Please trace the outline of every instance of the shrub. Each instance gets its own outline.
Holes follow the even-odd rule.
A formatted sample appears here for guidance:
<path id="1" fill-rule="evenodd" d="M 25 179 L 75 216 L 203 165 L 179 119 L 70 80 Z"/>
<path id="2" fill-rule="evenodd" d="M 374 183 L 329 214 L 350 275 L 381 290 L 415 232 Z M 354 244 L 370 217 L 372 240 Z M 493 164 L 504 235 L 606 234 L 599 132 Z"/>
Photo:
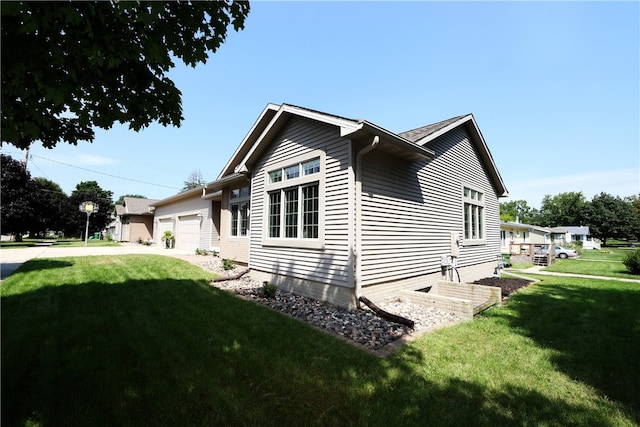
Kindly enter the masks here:
<path id="1" fill-rule="evenodd" d="M 274 299 L 276 295 L 277 288 L 278 287 L 265 281 L 263 284 L 261 291 L 262 295 L 266 298 L 270 299 Z"/>
<path id="2" fill-rule="evenodd" d="M 229 270 L 233 269 L 234 265 L 232 260 L 228 259 L 223 259 L 223 269 L 225 270 Z"/>
<path id="3" fill-rule="evenodd" d="M 634 250 L 634 251 L 627 253 L 625 257 L 622 262 L 631 273 L 636 275 L 640 275 L 640 250 Z"/>

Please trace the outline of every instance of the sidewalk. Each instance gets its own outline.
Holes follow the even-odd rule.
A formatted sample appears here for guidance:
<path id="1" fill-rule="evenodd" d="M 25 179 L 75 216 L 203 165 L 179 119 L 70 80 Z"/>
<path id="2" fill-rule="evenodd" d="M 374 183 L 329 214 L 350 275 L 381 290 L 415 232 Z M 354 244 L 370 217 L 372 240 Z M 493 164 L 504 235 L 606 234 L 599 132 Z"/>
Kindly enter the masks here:
<path id="1" fill-rule="evenodd" d="M 152 245 L 148 246 L 135 243 L 122 243 L 122 246 L 80 247 L 59 247 L 47 245 L 18 249 L 0 249 L 0 280 L 4 280 L 8 276 L 18 269 L 21 265 L 29 260 L 36 258 L 53 258 L 83 256 L 100 255 L 146 254 L 155 254 L 168 256 L 191 255 L 194 251 L 189 251 L 177 249 L 166 249 L 160 246 Z"/>
<path id="2" fill-rule="evenodd" d="M 545 266 L 535 266 L 525 269 L 510 269 L 508 268 L 504 270 L 504 274 L 509 274 L 515 276 L 519 274 L 528 274 L 543 275 L 565 277 L 571 277 L 591 279 L 602 280 L 614 280 L 626 282 L 636 283 L 640 284 L 640 279 L 617 278 L 617 277 L 600 276 L 566 273 L 551 272 L 547 271 L 541 271 Z"/>

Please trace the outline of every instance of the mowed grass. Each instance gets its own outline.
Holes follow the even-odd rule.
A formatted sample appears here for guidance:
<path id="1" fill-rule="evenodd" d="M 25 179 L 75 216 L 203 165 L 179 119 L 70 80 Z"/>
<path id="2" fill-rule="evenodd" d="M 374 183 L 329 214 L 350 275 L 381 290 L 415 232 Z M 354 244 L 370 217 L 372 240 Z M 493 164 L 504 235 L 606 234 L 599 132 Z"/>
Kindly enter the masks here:
<path id="1" fill-rule="evenodd" d="M 33 247 L 39 244 L 48 244 L 54 247 L 84 247 L 85 243 L 84 240 L 76 239 L 25 239 L 21 242 L 7 241 L 0 243 L 0 247 L 3 249 L 19 249 Z M 87 247 L 110 246 L 121 246 L 121 243 L 109 240 L 92 239 L 87 241 Z"/>
<path id="2" fill-rule="evenodd" d="M 210 274 L 181 260 L 153 255 L 33 259 L 2 283 L 2 425 L 109 425 L 368 425 L 568 425 L 631 426 L 640 423 L 640 288 L 635 284 L 580 279 L 548 278 L 515 294 L 504 307 L 493 309 L 479 319 L 425 335 L 383 360 L 288 317 L 209 286 Z"/>
<path id="3" fill-rule="evenodd" d="M 623 257 L 630 250 L 616 249 L 604 252 L 592 250 L 583 252 L 579 259 L 564 259 L 556 258 L 554 263 L 543 270 L 547 271 L 565 273 L 580 274 L 623 278 L 640 280 L 640 276 L 636 275 L 630 273 L 622 262 Z"/>

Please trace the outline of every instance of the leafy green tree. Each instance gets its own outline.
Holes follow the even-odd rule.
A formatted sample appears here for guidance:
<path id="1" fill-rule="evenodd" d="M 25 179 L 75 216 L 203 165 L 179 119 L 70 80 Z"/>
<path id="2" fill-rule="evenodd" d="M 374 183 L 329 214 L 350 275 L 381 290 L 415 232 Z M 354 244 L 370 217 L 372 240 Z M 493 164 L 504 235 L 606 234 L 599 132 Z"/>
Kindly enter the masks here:
<path id="1" fill-rule="evenodd" d="M 14 234 L 17 241 L 21 241 L 23 233 L 27 232 L 36 215 L 36 211 L 34 207 L 34 200 L 36 196 L 35 188 L 33 182 L 29 173 L 26 169 L 24 163 L 16 160 L 9 156 L 2 154 L 1 159 L 0 181 L 1 185 L 0 223 L 3 234 Z"/>
<path id="2" fill-rule="evenodd" d="M 511 201 L 500 203 L 500 220 L 508 222 L 514 222 L 518 218 L 519 222 L 527 224 L 536 224 L 539 219 L 539 213 L 537 209 L 531 208 L 525 200 L 515 200 Z"/>
<path id="3" fill-rule="evenodd" d="M 619 197 L 602 192 L 594 197 L 588 206 L 587 213 L 587 222 L 591 235 L 600 239 L 604 246 L 609 238 L 619 239 L 626 239 L 634 234 L 634 225 L 635 217 L 632 204 L 623 200 Z"/>
<path id="4" fill-rule="evenodd" d="M 189 176 L 185 182 L 184 180 L 184 185 L 181 191 L 186 191 L 194 188 L 201 187 L 206 184 L 206 183 L 200 170 L 194 170 Z"/>
<path id="5" fill-rule="evenodd" d="M 237 31 L 243 29 L 250 7 L 248 2 L 231 0 L 203 2 L 122 2 L 113 0 L 92 2 L 1 2 L 2 28 L 1 107 L 2 121 L 1 140 L 24 150 L 35 141 L 41 141 L 44 147 L 51 148 L 61 141 L 76 145 L 81 140 L 90 141 L 94 140 L 94 127 L 109 129 L 115 122 L 128 123 L 130 129 L 138 131 L 156 120 L 163 125 L 179 126 L 183 120 L 180 91 L 167 76 L 176 58 L 193 67 L 207 61 L 209 52 L 214 53 L 225 40 L 229 24 Z"/>
<path id="6" fill-rule="evenodd" d="M 93 202 L 99 206 L 99 210 L 90 215 L 89 232 L 92 233 L 102 231 L 110 222 L 113 209 L 112 192 L 102 189 L 96 181 L 84 181 L 79 183 L 73 191 L 69 198 L 71 205 L 75 208 L 76 212 L 67 225 L 66 233 L 72 235 L 78 236 L 83 234 L 86 226 L 86 213 L 81 212 L 79 208 L 82 203 L 88 201 Z"/>
<path id="7" fill-rule="evenodd" d="M 587 201 L 582 192 L 565 192 L 555 196 L 545 195 L 541 204 L 539 225 L 552 227 L 561 226 L 565 226 L 580 225 L 585 222 Z"/>
<path id="8" fill-rule="evenodd" d="M 625 202 L 630 204 L 633 215 L 632 232 L 632 236 L 636 241 L 640 239 L 640 199 L 639 195 L 632 195 L 634 196 L 624 197 Z"/>
<path id="9" fill-rule="evenodd" d="M 35 189 L 37 196 L 34 200 L 34 207 L 37 213 L 29 228 L 31 234 L 44 234 L 47 230 L 60 231 L 64 230 L 65 225 L 68 221 L 69 216 L 76 213 L 69 201 L 69 198 L 58 184 L 45 178 L 37 177 L 34 181 Z"/>

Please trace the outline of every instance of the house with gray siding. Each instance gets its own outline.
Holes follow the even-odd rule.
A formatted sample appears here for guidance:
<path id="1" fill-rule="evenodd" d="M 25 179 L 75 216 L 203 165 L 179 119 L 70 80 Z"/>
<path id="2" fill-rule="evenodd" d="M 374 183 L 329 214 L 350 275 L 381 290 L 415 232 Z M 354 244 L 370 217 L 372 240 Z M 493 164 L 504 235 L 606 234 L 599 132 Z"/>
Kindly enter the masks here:
<path id="1" fill-rule="evenodd" d="M 501 253 L 499 207 L 498 199 L 508 193 L 473 115 L 464 115 L 402 133 L 394 133 L 366 120 L 351 119 L 291 105 L 268 104 L 225 166 L 217 180 L 207 184 L 201 194 L 220 194 L 219 242 L 221 256 L 247 262 L 254 279 L 269 282 L 287 290 L 349 308 L 356 307 L 360 295 L 376 301 L 406 290 L 421 289 L 452 278 L 470 282 L 493 274 Z M 156 221 L 173 216 L 156 205 Z"/>
<path id="2" fill-rule="evenodd" d="M 212 250 L 219 250 L 220 242 L 220 210 L 221 193 L 209 191 L 205 188 L 199 187 L 176 194 L 164 199 L 154 202 L 151 206 L 154 211 L 153 234 L 153 243 L 164 246 L 162 239 L 166 231 L 170 231 L 175 239 L 175 248 L 184 250 L 195 251 L 195 249 Z"/>

